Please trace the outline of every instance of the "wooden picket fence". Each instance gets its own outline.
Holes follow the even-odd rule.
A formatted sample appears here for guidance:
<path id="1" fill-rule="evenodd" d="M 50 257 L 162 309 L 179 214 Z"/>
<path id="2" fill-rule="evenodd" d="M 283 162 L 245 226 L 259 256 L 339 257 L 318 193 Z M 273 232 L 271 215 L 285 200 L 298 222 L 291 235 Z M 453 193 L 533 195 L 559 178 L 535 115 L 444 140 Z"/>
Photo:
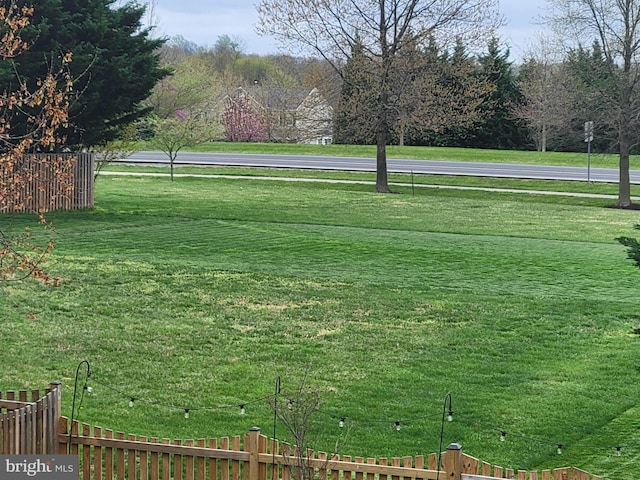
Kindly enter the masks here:
<path id="1" fill-rule="evenodd" d="M 301 477 L 300 470 L 305 469 L 310 474 L 305 477 L 318 480 L 487 480 L 507 478 L 521 480 L 602 480 L 574 467 L 539 472 L 517 471 L 490 465 L 463 453 L 459 444 L 451 444 L 441 456 L 439 471 L 437 455 L 394 458 L 367 458 L 333 455 L 320 452 L 308 451 L 303 454 L 290 445 L 262 435 L 259 428 L 253 428 L 245 435 L 217 439 L 177 440 L 141 437 L 74 422 L 70 425 L 68 419 L 60 415 L 60 389 L 53 383 L 44 398 L 35 401 L 38 391 L 31 392 L 31 401 L 27 401 L 27 391 L 0 393 L 0 454 L 57 453 L 78 455 L 81 480 L 293 480 Z"/>
<path id="2" fill-rule="evenodd" d="M 10 197 L 7 202 L 1 202 L 0 213 L 29 212 L 37 212 L 57 210 L 70 210 L 94 207 L 94 155 L 90 153 L 61 154 L 55 153 L 44 153 L 42 154 L 26 154 L 19 160 L 20 164 L 6 170 L 0 165 L 0 187 L 7 187 L 0 190 Z M 21 172 L 17 176 L 16 171 Z"/>

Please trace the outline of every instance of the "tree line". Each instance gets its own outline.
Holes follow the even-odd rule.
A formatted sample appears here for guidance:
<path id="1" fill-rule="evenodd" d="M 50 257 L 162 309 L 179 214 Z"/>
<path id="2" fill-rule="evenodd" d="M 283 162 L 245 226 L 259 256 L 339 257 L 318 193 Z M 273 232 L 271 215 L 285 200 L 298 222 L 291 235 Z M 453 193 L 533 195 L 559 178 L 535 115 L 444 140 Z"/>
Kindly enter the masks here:
<path id="1" fill-rule="evenodd" d="M 404 64 L 393 76 L 388 99 L 390 132 L 388 144 L 549 151 L 585 151 L 584 122 L 596 120 L 596 133 L 592 147 L 595 152 L 611 152 L 615 139 L 593 104 L 598 100 L 594 86 L 603 86 L 609 76 L 601 46 L 596 40 L 589 48 L 581 47 L 571 50 L 560 60 L 552 60 L 538 53 L 531 53 L 518 64 L 510 58 L 510 50 L 496 37 L 490 37 L 483 53 L 471 54 L 459 39 L 451 50 L 440 48 L 433 38 L 425 47 L 415 45 L 403 52 L 401 59 Z M 212 103 L 226 95 L 233 96 L 239 85 L 251 90 L 258 86 L 264 89 L 307 90 L 318 88 L 334 109 L 334 142 L 344 144 L 375 144 L 375 126 L 371 120 L 375 115 L 375 62 L 367 56 L 362 45 L 356 44 L 337 73 L 325 59 L 284 55 L 256 55 L 244 53 L 241 40 L 222 35 L 211 48 L 198 46 L 180 37 L 171 38 L 159 51 L 163 64 L 174 73 L 156 86 L 148 102 L 161 117 L 178 108 L 196 108 L 201 112 L 213 109 Z M 257 129 L 263 121 L 256 110 L 243 103 L 237 107 L 236 114 L 245 118 L 244 127 Z M 225 136 L 224 121 L 216 137 L 233 141 L 275 141 L 264 134 L 234 138 L 235 129 Z M 172 86 L 165 99 L 160 99 L 168 84 Z"/>

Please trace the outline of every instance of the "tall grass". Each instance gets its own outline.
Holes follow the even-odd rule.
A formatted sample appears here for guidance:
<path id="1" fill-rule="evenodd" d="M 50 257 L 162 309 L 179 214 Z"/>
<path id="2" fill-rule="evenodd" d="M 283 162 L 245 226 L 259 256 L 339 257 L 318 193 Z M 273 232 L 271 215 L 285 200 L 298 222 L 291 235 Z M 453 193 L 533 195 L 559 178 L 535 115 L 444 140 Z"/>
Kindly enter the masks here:
<path id="1" fill-rule="evenodd" d="M 256 424 L 271 436 L 274 427 L 266 399 L 279 376 L 285 393 L 303 382 L 323 390 L 323 402 L 314 424 L 314 448 L 329 451 L 344 432 L 337 423 L 344 416 L 351 431 L 340 453 L 367 456 L 398 456 L 437 451 L 444 395 L 452 392 L 455 422 L 445 424 L 445 443 L 459 441 L 468 453 L 495 464 L 524 469 L 572 465 L 615 479 L 631 478 L 637 469 L 639 381 L 637 284 L 640 272 L 629 264 L 614 237 L 631 234 L 638 213 L 605 208 L 611 201 L 486 192 L 399 189 L 398 195 L 375 195 L 367 185 L 286 183 L 263 180 L 181 178 L 174 184 L 163 178 L 99 178 L 95 210 L 58 213 L 52 216 L 58 237 L 50 270 L 64 277 L 61 287 L 20 283 L 4 286 L 0 300 L 4 354 L 0 378 L 1 389 L 41 387 L 51 380 L 63 380 L 65 409 L 69 415 L 75 367 L 82 358 L 91 361 L 93 395 L 84 395 L 79 420 L 117 430 L 151 436 L 188 438 L 242 434 Z M 18 229 L 32 222 L 27 216 L 3 217 L 3 228 Z M 499 442 L 500 430 L 507 431 L 507 442 Z M 555 454 L 558 442 L 565 446 L 562 456 Z M 184 419 L 183 408 L 190 407 L 190 419 Z M 245 404 L 247 415 L 239 415 L 239 405 Z M 287 439 L 280 425 L 276 434 Z M 619 458 L 615 446 L 624 445 Z"/>

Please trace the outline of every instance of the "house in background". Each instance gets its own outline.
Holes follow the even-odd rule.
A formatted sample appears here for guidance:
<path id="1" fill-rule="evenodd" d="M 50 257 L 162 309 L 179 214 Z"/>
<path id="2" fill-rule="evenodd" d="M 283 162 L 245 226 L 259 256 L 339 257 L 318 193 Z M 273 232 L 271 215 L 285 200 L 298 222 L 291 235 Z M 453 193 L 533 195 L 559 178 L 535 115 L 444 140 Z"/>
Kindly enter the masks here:
<path id="1" fill-rule="evenodd" d="M 217 103 L 216 116 L 221 122 L 223 112 L 231 98 L 242 98 L 246 99 L 255 112 L 263 116 L 268 131 L 269 141 L 284 143 L 328 144 L 332 143 L 333 135 L 333 108 L 316 87 L 310 90 L 295 88 L 254 86 L 247 89 L 240 87 L 230 94 L 226 94 Z"/>
<path id="2" fill-rule="evenodd" d="M 322 95 L 317 88 L 313 88 L 295 110 L 295 122 L 298 132 L 298 143 L 319 144 L 327 145 L 333 142 L 333 108 Z"/>

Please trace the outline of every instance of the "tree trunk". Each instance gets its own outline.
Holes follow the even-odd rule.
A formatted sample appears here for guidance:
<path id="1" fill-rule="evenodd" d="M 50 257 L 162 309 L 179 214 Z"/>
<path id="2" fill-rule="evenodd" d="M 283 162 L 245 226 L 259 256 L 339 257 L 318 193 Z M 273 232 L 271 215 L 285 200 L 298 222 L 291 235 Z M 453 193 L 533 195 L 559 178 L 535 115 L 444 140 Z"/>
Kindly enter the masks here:
<path id="1" fill-rule="evenodd" d="M 387 170 L 386 143 L 387 138 L 386 131 L 378 131 L 377 133 L 376 178 L 376 184 L 375 191 L 379 193 L 392 193 L 388 185 Z"/>
<path id="2" fill-rule="evenodd" d="M 375 191 L 379 193 L 391 193 L 388 184 L 386 145 L 388 136 L 387 105 L 388 96 L 385 83 L 383 85 L 379 99 L 377 125 L 376 130 L 376 184 Z"/>
<path id="3" fill-rule="evenodd" d="M 634 82 L 631 77 L 633 49 L 630 43 L 630 39 L 626 36 L 624 44 L 623 53 L 624 63 L 622 76 L 619 80 L 621 84 L 619 109 L 619 192 L 616 204 L 617 208 L 627 208 L 631 206 L 630 179 L 630 152 L 632 135 L 635 133 L 630 125 L 633 125 L 632 120 L 633 116 L 632 111 L 633 88 Z M 633 40 L 634 44 L 638 40 Z"/>
<path id="4" fill-rule="evenodd" d="M 170 152 L 169 154 L 170 162 L 170 179 L 172 183 L 174 180 L 174 162 L 177 156 L 177 153 Z"/>
<path id="5" fill-rule="evenodd" d="M 631 200 L 630 181 L 630 174 L 629 170 L 630 166 L 629 160 L 630 154 L 630 143 L 625 135 L 621 135 L 620 142 L 619 167 L 619 190 L 618 199 L 615 205 L 620 208 L 629 208 L 632 204 Z"/>

